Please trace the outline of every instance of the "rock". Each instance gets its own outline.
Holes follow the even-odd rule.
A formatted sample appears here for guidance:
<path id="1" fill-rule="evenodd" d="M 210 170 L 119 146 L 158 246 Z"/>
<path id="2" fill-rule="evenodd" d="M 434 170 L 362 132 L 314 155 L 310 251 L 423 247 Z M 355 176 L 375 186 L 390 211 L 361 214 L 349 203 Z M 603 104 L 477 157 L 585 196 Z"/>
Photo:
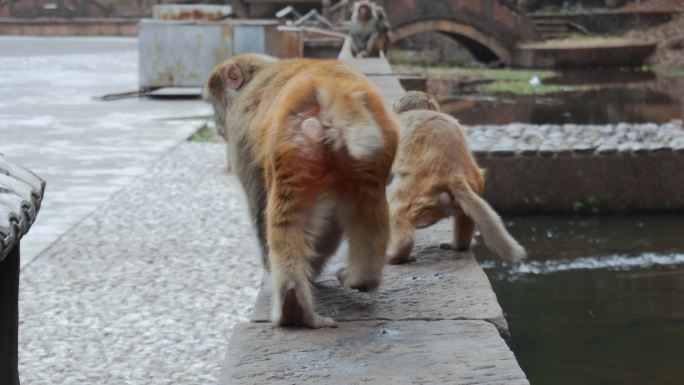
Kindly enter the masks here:
<path id="1" fill-rule="evenodd" d="M 492 156 L 503 157 L 509 157 L 515 155 L 516 141 L 509 138 L 501 138 L 494 146 L 490 148 L 490 152 Z"/>
<path id="2" fill-rule="evenodd" d="M 543 156 L 545 157 L 549 157 L 553 155 L 556 151 L 556 146 L 555 146 L 549 141 L 545 141 L 539 148 L 538 153 Z"/>
<path id="3" fill-rule="evenodd" d="M 617 151 L 623 155 L 627 155 L 631 154 L 634 143 L 630 142 L 623 142 L 625 143 L 620 143 L 617 147 Z"/>
<path id="4" fill-rule="evenodd" d="M 662 153 L 672 151 L 672 148 L 668 145 L 664 143 L 651 143 L 648 147 L 649 152 L 652 153 Z"/>
<path id="5" fill-rule="evenodd" d="M 598 146 L 596 150 L 599 154 L 604 155 L 609 155 L 617 153 L 617 144 L 612 142 L 606 142 Z"/>
<path id="6" fill-rule="evenodd" d="M 591 154 L 595 152 L 595 146 L 584 143 L 576 143 L 576 144 L 572 146 L 572 151 L 577 154 L 583 154 L 581 155 Z"/>
<path id="7" fill-rule="evenodd" d="M 684 153 L 684 137 L 679 137 L 671 142 L 670 145 L 673 150 L 678 152 L 680 153 Z"/>

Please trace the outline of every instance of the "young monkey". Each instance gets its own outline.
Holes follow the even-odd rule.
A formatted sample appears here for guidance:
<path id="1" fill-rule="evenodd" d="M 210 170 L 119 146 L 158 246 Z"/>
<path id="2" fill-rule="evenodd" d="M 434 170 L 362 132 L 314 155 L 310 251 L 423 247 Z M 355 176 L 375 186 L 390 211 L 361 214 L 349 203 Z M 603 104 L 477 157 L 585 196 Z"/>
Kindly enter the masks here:
<path id="1" fill-rule="evenodd" d="M 239 90 L 227 114 L 226 126 L 233 164 L 247 196 L 250 213 L 254 221 L 273 284 L 273 319 L 280 325 L 303 325 L 311 328 L 336 327 L 334 320 L 320 316 L 314 310 L 310 283 L 321 271 L 327 259 L 337 250 L 343 234 L 349 239 L 348 266 L 337 273 L 342 284 L 361 291 L 372 291 L 380 285 L 389 235 L 389 212 L 385 190 L 398 140 L 398 128 L 393 116 L 386 111 L 382 97 L 362 74 L 341 61 L 302 59 L 289 59 L 275 62 L 250 75 L 236 63 L 227 69 L 234 77 L 228 77 L 228 89 Z"/>
<path id="2" fill-rule="evenodd" d="M 437 102 L 424 92 L 410 91 L 394 102 L 393 107 L 398 116 L 401 129 L 399 149 L 392 170 L 393 178 L 390 189 L 391 237 L 388 259 L 391 264 L 399 264 L 411 261 L 411 253 L 414 243 L 414 229 L 427 227 L 446 217 L 454 217 L 454 239 L 452 244 L 445 244 L 440 247 L 463 251 L 470 248 L 472 237 L 476 225 L 482 234 L 486 245 L 501 258 L 511 261 L 519 260 L 525 257 L 525 250 L 507 232 L 500 218 L 480 196 L 484 189 L 484 172 L 479 167 L 472 156 L 457 120 L 440 112 Z"/>

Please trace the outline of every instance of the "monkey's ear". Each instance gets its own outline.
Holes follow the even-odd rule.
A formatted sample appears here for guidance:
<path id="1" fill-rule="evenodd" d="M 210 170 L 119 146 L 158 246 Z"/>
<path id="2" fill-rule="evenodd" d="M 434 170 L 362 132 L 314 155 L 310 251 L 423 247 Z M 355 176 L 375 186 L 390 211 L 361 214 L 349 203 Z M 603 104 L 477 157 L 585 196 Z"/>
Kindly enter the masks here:
<path id="1" fill-rule="evenodd" d="M 399 100 L 397 99 L 392 102 L 392 109 L 395 114 L 398 114 L 402 111 L 399 111 L 399 106 L 398 104 Z"/>
<path id="2" fill-rule="evenodd" d="M 433 98 L 429 97 L 428 100 L 428 109 L 431 110 L 435 111 L 440 112 L 440 109 L 439 105 Z"/>
<path id="3" fill-rule="evenodd" d="M 222 77 L 227 87 L 237 91 L 241 89 L 244 85 L 245 79 L 244 75 L 240 67 L 236 63 L 232 63 L 225 68 L 224 68 Z"/>

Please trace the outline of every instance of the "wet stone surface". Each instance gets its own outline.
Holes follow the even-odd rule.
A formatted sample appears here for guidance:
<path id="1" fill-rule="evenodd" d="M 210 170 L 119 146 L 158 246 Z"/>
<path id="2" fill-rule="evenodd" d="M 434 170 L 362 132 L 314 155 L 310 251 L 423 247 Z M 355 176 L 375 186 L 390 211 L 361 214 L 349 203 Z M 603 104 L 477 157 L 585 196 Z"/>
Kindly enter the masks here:
<path id="1" fill-rule="evenodd" d="M 479 155 L 489 155 L 497 157 L 507 157 L 517 155 L 531 156 L 535 155 L 552 156 L 565 153 L 613 155 L 618 153 L 626 155 L 668 151 L 684 152 L 684 131 L 680 120 L 664 124 L 630 124 L 622 123 L 615 125 L 537 125 L 514 123 L 504 126 L 477 125 L 463 127 L 472 151 Z"/>
<path id="2" fill-rule="evenodd" d="M 236 177 L 224 172 L 225 150 L 224 145 L 185 142 L 49 247 L 41 256 L 22 270 L 20 309 L 20 373 L 23 384 L 47 385 L 118 384 L 150 385 L 163 384 L 215 384 L 218 380 L 226 342 L 234 325 L 248 320 L 257 294 L 261 273 L 260 258 L 242 199 L 242 192 Z"/>
<path id="3" fill-rule="evenodd" d="M 339 322 L 365 320 L 451 320 L 468 319 L 483 320 L 493 323 L 505 338 L 509 337 L 507 324 L 488 279 L 471 252 L 456 252 L 443 250 L 438 247 L 439 243 L 448 239 L 452 227 L 447 220 L 420 233 L 414 251 L 416 261 L 408 264 L 386 266 L 381 287 L 373 294 L 362 293 L 342 286 L 335 276 L 335 272 L 346 264 L 346 249 L 342 249 L 331 262 L 324 273 L 318 280 L 314 289 L 316 308 L 318 312 Z M 264 289 L 260 292 L 252 319 L 253 322 L 268 322 L 270 317 L 271 287 L 268 275 L 264 281 Z"/>
<path id="4" fill-rule="evenodd" d="M 309 330 L 297 328 L 276 328 L 269 324 L 242 324 L 237 326 L 232 338 L 221 378 L 221 385 L 236 384 L 394 384 L 529 384 L 512 353 L 490 323 L 480 321 L 358 321 L 341 323 L 338 329 Z"/>

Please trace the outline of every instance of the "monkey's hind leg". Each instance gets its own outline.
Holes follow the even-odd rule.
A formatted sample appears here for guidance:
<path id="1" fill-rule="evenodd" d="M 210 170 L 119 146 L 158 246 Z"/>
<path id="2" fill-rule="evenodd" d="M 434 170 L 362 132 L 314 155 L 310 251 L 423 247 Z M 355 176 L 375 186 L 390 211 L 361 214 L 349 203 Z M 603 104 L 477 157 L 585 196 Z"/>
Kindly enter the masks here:
<path id="1" fill-rule="evenodd" d="M 475 224 L 473 220 L 468 217 L 465 214 L 461 213 L 453 217 L 453 243 L 445 243 L 440 245 L 441 248 L 450 250 L 465 251 L 470 249 L 475 228 Z"/>
<path id="2" fill-rule="evenodd" d="M 315 254 L 310 241 L 307 237 L 308 224 L 296 219 L 307 216 L 297 214 L 298 208 L 290 202 L 277 201 L 279 196 L 288 196 L 274 188 L 269 196 L 267 212 L 268 216 L 268 229 L 269 256 L 273 286 L 273 320 L 281 326 L 305 326 L 310 328 L 337 327 L 334 320 L 318 315 L 314 309 L 310 284 L 311 270 L 310 258 Z"/>
<path id="3" fill-rule="evenodd" d="M 383 193 L 380 199 L 368 200 L 362 204 L 354 204 L 341 210 L 344 214 L 342 221 L 346 230 L 349 242 L 348 266 L 337 273 L 338 278 L 343 285 L 363 292 L 375 290 L 380 284 L 385 263 L 385 253 L 389 238 L 389 211 L 387 202 Z"/>

